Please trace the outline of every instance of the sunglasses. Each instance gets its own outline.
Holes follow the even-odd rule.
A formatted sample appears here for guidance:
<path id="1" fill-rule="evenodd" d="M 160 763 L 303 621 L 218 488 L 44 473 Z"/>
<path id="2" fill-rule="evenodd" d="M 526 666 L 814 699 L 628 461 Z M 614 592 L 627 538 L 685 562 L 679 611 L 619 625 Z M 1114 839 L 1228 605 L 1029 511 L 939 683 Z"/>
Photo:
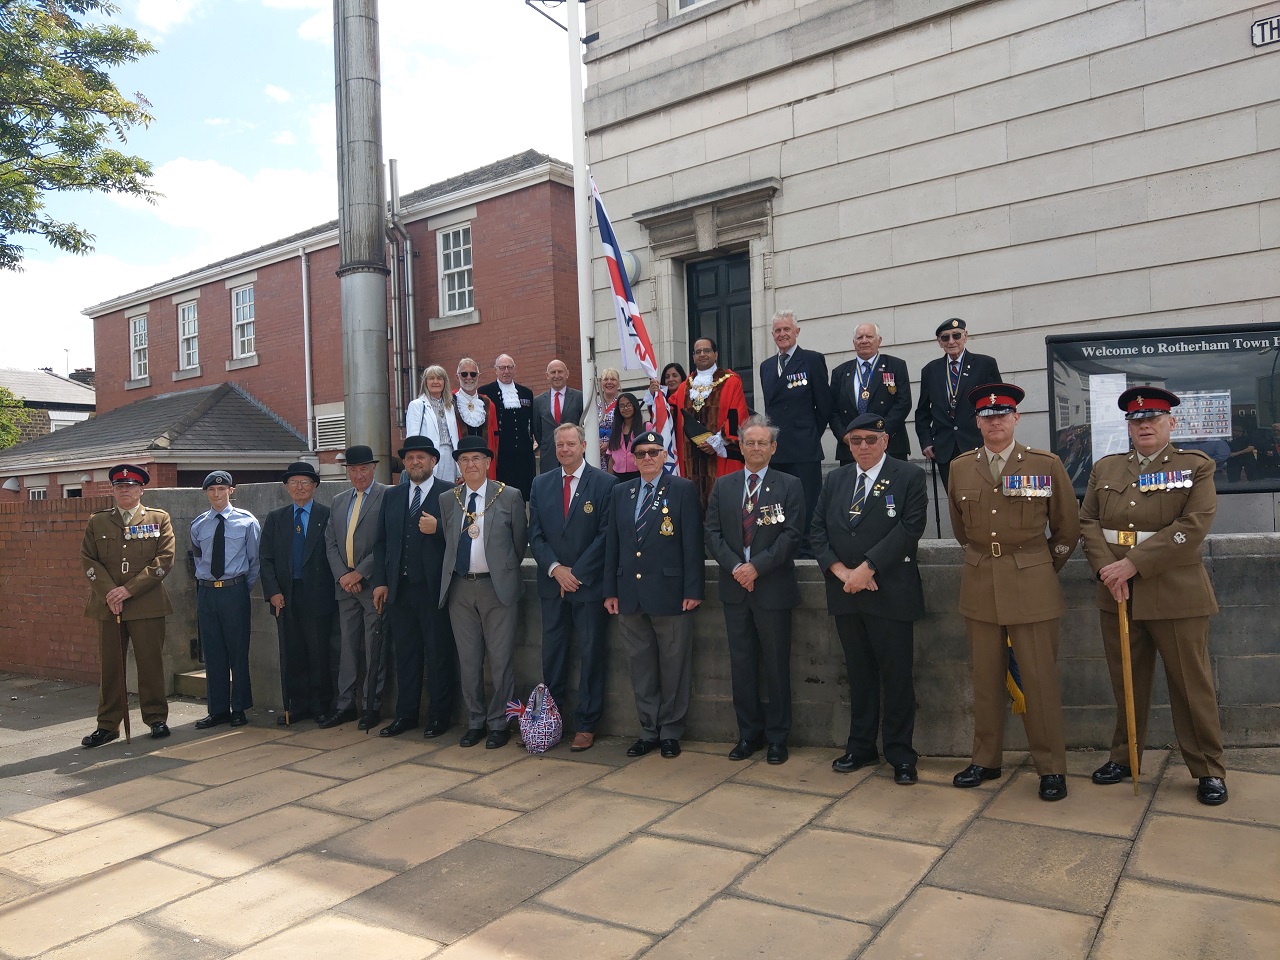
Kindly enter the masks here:
<path id="1" fill-rule="evenodd" d="M 633 457 L 637 460 L 642 460 L 656 458 L 665 456 L 665 450 L 659 449 L 648 449 L 644 450 L 633 452 Z"/>
<path id="2" fill-rule="evenodd" d="M 964 338 L 965 333 L 961 331 L 955 331 L 957 332 L 944 333 L 938 336 L 939 341 L 958 341 Z"/>
<path id="3" fill-rule="evenodd" d="M 855 437 L 851 436 L 846 438 L 846 442 L 852 446 L 864 445 L 868 446 L 872 446 L 880 442 L 881 436 L 863 437 Z"/>
<path id="4" fill-rule="evenodd" d="M 472 379 L 479 377 L 479 372 L 458 372 L 458 377 Z"/>

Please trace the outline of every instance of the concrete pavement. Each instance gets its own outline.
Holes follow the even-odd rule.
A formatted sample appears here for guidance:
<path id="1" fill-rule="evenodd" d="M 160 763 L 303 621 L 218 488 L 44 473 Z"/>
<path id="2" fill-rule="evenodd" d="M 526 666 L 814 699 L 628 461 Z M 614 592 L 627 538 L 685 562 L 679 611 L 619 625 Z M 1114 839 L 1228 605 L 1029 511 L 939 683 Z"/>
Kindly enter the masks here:
<path id="1" fill-rule="evenodd" d="M 887 766 L 843 776 L 830 771 L 833 749 L 797 749 L 786 765 L 728 761 L 728 744 L 690 743 L 678 759 L 624 757 L 629 740 L 608 737 L 580 755 L 562 746 L 533 758 L 515 743 L 496 751 L 422 739 L 417 731 L 389 741 L 346 726 L 322 732 L 309 721 L 284 730 L 267 711 L 252 711 L 247 728 L 194 731 L 202 703 L 172 703 L 173 738 L 82 750 L 78 740 L 93 729 L 93 687 L 0 675 L 0 956 L 68 960 L 341 957 L 390 960 L 580 956 L 595 958 L 908 958 L 1271 958 L 1280 932 L 1280 747 L 1227 751 L 1230 803 L 1213 809 L 1195 802 L 1194 783 L 1175 753 L 1149 751 L 1138 798 L 1128 784 L 1103 788 L 1087 781 L 1101 754 L 1069 753 L 1069 798 L 1053 805 L 1036 799 L 1036 779 L 1025 754 L 1006 754 L 1005 776 L 979 789 L 955 790 L 949 779 L 967 760 L 925 757 L 918 786 L 897 787 Z"/>

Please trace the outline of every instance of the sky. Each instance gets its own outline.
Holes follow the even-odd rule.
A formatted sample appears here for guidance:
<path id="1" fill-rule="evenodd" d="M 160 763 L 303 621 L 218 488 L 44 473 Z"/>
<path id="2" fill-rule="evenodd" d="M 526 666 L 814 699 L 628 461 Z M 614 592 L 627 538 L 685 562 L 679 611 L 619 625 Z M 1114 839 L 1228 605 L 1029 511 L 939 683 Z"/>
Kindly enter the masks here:
<path id="1" fill-rule="evenodd" d="M 23 272 L 0 271 L 0 310 L 6 342 L 0 367 L 51 367 L 56 374 L 93 365 L 92 325 L 82 309 L 336 218 L 337 188 L 334 115 L 333 0 L 119 0 L 115 22 L 135 29 L 158 48 L 154 55 L 112 73 L 122 94 L 145 96 L 155 120 L 147 129 L 134 129 L 123 148 L 153 162 L 153 187 L 164 195 L 153 206 L 136 198 L 83 194 L 50 195 L 46 205 L 53 216 L 75 222 L 95 235 L 94 252 L 81 258 L 54 251 L 37 238 L 14 238 L 26 248 Z M 401 194 L 531 148 L 572 162 L 567 34 L 519 0 L 379 0 L 384 159 L 397 159 Z M 549 7 L 550 13 L 564 23 L 564 9 Z"/>

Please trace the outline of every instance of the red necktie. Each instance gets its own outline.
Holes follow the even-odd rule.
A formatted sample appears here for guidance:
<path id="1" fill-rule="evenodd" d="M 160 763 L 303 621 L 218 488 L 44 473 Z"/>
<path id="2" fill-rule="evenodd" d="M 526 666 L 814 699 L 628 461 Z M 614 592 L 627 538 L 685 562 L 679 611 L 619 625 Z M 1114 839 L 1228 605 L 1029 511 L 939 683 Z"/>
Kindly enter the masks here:
<path id="1" fill-rule="evenodd" d="M 569 513 L 570 505 L 572 498 L 572 493 L 571 484 L 573 480 L 573 475 L 566 475 L 564 478 L 563 495 L 563 505 L 564 515 L 567 520 Z"/>
<path id="2" fill-rule="evenodd" d="M 562 411 L 560 391 L 556 391 L 554 395 L 554 419 L 557 425 L 559 425 L 561 421 Z"/>
<path id="3" fill-rule="evenodd" d="M 748 548 L 752 545 L 755 525 L 755 516 L 756 500 L 760 484 L 759 474 L 751 473 L 748 478 L 746 493 L 742 509 L 743 541 L 743 546 Z"/>

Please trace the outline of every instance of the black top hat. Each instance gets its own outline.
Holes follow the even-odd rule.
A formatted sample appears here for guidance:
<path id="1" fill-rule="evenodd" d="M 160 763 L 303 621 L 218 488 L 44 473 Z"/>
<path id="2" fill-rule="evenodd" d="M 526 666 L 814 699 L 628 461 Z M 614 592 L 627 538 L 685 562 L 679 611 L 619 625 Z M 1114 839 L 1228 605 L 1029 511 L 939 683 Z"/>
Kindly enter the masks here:
<path id="1" fill-rule="evenodd" d="M 344 452 L 345 465 L 349 466 L 369 464 L 375 464 L 379 462 L 374 456 L 370 447 L 366 445 L 356 445 L 347 448 Z"/>
<path id="2" fill-rule="evenodd" d="M 935 337 L 939 336 L 945 332 L 954 331 L 952 330 L 967 331 L 967 326 L 965 320 L 958 318 L 951 318 L 946 320 L 935 329 Z"/>
<path id="3" fill-rule="evenodd" d="M 634 437 L 630 444 L 630 448 L 633 452 L 637 447 L 644 445 L 656 445 L 665 449 L 665 445 L 662 436 L 653 431 L 646 431 Z"/>
<path id="4" fill-rule="evenodd" d="M 431 455 L 437 462 L 440 458 L 440 452 L 429 437 L 420 435 L 414 435 L 406 438 L 403 445 L 396 454 L 402 461 L 407 452 L 415 450 L 423 451 Z"/>
<path id="5" fill-rule="evenodd" d="M 203 482 L 202 488 L 206 489 L 214 485 L 224 485 L 230 487 L 234 486 L 233 479 L 229 472 L 222 470 L 215 470 L 207 475 Z"/>
<path id="6" fill-rule="evenodd" d="M 119 464 L 109 469 L 108 474 L 111 485 L 133 483 L 145 486 L 150 482 L 150 474 L 141 467 L 131 464 Z"/>
<path id="7" fill-rule="evenodd" d="M 289 465 L 284 472 L 281 481 L 283 483 L 287 483 L 292 477 L 297 476 L 307 477 L 317 484 L 321 483 L 321 480 L 313 465 L 304 461 L 298 461 Z"/>
<path id="8" fill-rule="evenodd" d="M 888 432 L 883 417 L 870 413 L 864 413 L 852 420 L 845 428 L 843 435 L 846 436 L 854 430 L 863 430 L 884 433 Z"/>
<path id="9" fill-rule="evenodd" d="M 1118 399 L 1118 407 L 1125 412 L 1125 420 L 1144 419 L 1170 413 L 1173 407 L 1180 405 L 1180 398 L 1171 392 L 1155 386 L 1137 386 L 1124 391 Z"/>
<path id="10" fill-rule="evenodd" d="M 457 447 L 452 453 L 453 458 L 456 462 L 462 454 L 478 452 L 492 459 L 494 455 L 482 437 L 475 435 L 469 435 L 461 438 Z"/>
<path id="11" fill-rule="evenodd" d="M 1017 386 L 1006 383 L 990 383 L 975 387 L 968 392 L 967 398 L 973 406 L 978 417 L 984 417 L 1016 412 L 1017 406 L 1025 397 L 1025 392 Z"/>

